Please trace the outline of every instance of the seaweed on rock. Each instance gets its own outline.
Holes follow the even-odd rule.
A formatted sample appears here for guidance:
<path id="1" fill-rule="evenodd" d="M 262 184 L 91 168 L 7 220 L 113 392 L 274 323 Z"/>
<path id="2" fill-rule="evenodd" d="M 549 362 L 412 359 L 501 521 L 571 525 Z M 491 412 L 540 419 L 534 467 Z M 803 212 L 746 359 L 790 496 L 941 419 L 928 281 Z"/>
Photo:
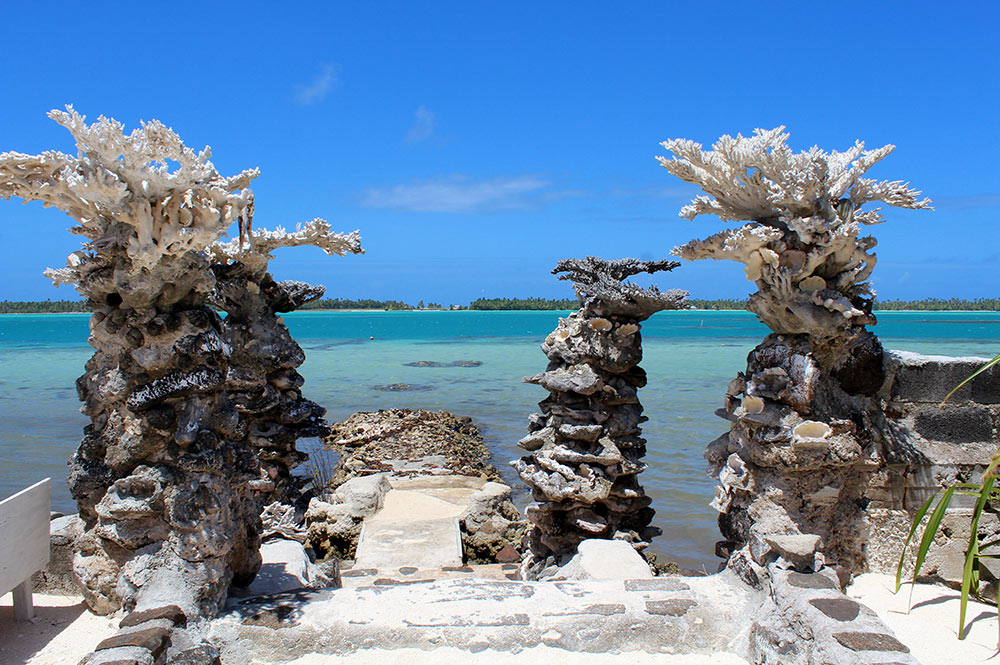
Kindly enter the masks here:
<path id="1" fill-rule="evenodd" d="M 683 308 L 687 291 L 675 290 L 661 292 L 654 287 L 644 289 L 625 280 L 632 275 L 672 270 L 680 264 L 675 261 L 606 260 L 590 257 L 560 261 L 552 272 L 572 282 L 582 307 L 560 321 L 557 329 L 547 337 L 541 348 L 550 361 L 546 372 L 523 379 L 546 388 L 551 395 L 540 403 L 541 413 L 529 417 L 529 434 L 517 444 L 530 453 L 511 463 L 522 480 L 531 488 L 534 502 L 527 507 L 529 550 L 522 564 L 522 578 L 531 579 L 546 577 L 575 554 L 579 542 L 591 538 L 625 539 L 641 552 L 660 530 L 650 525 L 654 511 L 638 480 L 646 445 L 639 426 L 645 421 L 636 391 L 647 383 L 645 373 L 638 365 L 642 358 L 640 323 L 659 310 Z"/>
<path id="2" fill-rule="evenodd" d="M 254 169 L 226 178 L 215 171 L 208 147 L 196 154 L 174 132 L 155 120 L 126 135 L 120 123 L 102 117 L 90 125 L 71 107 L 49 115 L 71 132 L 79 149 L 76 157 L 53 151 L 33 156 L 10 152 L 0 155 L 0 197 L 39 201 L 64 211 L 77 222 L 72 231 L 88 238 L 81 250 L 71 253 L 64 268 L 45 272 L 57 284 L 75 284 L 92 311 L 90 342 L 96 351 L 76 385 L 90 423 L 70 464 L 69 483 L 85 525 L 73 566 L 92 610 L 102 613 L 174 602 L 190 617 L 217 613 L 231 582 L 249 582 L 260 567 L 260 503 L 272 493 L 290 494 L 287 470 L 302 457 L 294 449 L 294 437 L 314 429 L 323 410 L 300 396 L 301 377 L 294 371 L 304 357 L 277 315 L 321 294 L 323 290 L 292 282 L 276 282 L 265 272 L 270 250 L 285 246 L 314 243 L 329 253 L 362 252 L 357 234 L 336 234 L 320 219 L 293 233 L 252 231 Z M 239 225 L 240 239 L 229 243 L 220 242 L 233 222 Z M 215 306 L 229 313 L 220 318 Z"/>

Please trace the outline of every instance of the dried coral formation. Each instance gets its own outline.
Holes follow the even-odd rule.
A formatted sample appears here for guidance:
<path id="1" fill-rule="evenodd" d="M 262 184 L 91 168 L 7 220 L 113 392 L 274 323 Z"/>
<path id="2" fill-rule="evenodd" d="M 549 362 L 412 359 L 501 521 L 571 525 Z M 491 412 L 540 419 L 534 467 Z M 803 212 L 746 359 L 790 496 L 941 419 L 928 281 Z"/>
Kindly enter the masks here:
<path id="1" fill-rule="evenodd" d="M 90 343 L 96 349 L 77 385 L 90 424 L 70 465 L 70 486 L 85 525 L 73 566 L 92 608 L 101 613 L 165 603 L 179 603 L 190 616 L 216 613 L 231 581 L 249 582 L 259 568 L 259 499 L 253 491 L 273 489 L 263 472 L 256 447 L 272 440 L 259 432 L 265 411 L 246 407 L 257 398 L 272 400 L 286 410 L 299 404 L 294 368 L 302 356 L 279 322 L 267 320 L 286 303 L 296 303 L 296 288 L 270 282 L 264 271 L 269 250 L 284 244 L 300 244 L 300 238 L 251 233 L 253 193 L 247 188 L 256 169 L 225 179 L 209 161 L 209 149 L 196 154 L 171 130 L 155 120 L 126 136 L 120 123 L 102 118 L 92 125 L 70 108 L 49 114 L 72 133 L 80 153 L 75 157 L 52 151 L 36 156 L 8 153 L 0 154 L 0 196 L 36 200 L 64 211 L 78 223 L 72 230 L 89 240 L 68 258 L 67 268 L 45 272 L 57 284 L 75 284 L 93 310 Z M 325 236 L 320 244 L 329 253 L 360 252 L 357 235 L 329 234 L 329 227 L 315 223 L 306 228 Z M 241 243 L 216 245 L 234 221 L 241 227 Z M 247 370 L 266 357 L 264 387 Z M 212 307 L 216 303 L 233 312 L 224 321 Z M 237 300 L 257 290 L 260 300 Z M 308 403 L 306 420 L 315 414 Z M 266 418 L 283 418 L 275 410 Z"/>
<path id="2" fill-rule="evenodd" d="M 512 463 L 521 479 L 531 488 L 534 501 L 527 509 L 530 548 L 521 570 L 525 578 L 544 577 L 575 554 L 578 543 L 589 538 L 625 539 L 641 551 L 660 530 L 649 525 L 654 513 L 637 477 L 646 466 L 640 461 L 646 450 L 639 425 L 646 420 L 636 392 L 646 384 L 646 374 L 638 365 L 642 357 L 640 323 L 659 310 L 683 308 L 687 293 L 678 289 L 660 293 L 655 287 L 644 289 L 625 281 L 629 276 L 673 269 L 680 264 L 674 261 L 605 260 L 589 257 L 561 261 L 553 272 L 573 281 L 582 308 L 561 320 L 556 330 L 547 337 L 541 348 L 550 361 L 545 373 L 523 379 L 546 388 L 551 395 L 540 403 L 541 413 L 529 417 L 529 434 L 517 444 L 530 453 Z"/>
<path id="3" fill-rule="evenodd" d="M 723 417 L 733 422 L 729 433 L 710 445 L 707 454 L 721 482 L 714 505 L 721 513 L 724 555 L 743 546 L 758 564 L 768 557 L 774 535 L 792 535 L 820 543 L 823 554 L 856 571 L 864 568 L 865 508 L 872 472 L 886 465 L 887 445 L 881 405 L 876 395 L 885 380 L 881 343 L 865 326 L 876 323 L 871 311 L 873 294 L 867 281 L 875 264 L 874 238 L 860 236 L 861 226 L 882 221 L 878 209 L 860 210 L 874 200 L 902 208 L 929 208 L 929 202 L 904 183 L 872 180 L 861 176 L 894 149 L 891 145 L 867 152 L 860 141 L 847 151 L 826 153 L 818 148 L 795 154 L 786 145 L 787 136 L 781 127 L 746 137 L 723 137 L 708 152 L 695 142 L 677 139 L 661 144 L 676 155 L 675 159 L 657 158 L 668 171 L 708 192 L 680 211 L 687 220 L 706 213 L 747 224 L 677 248 L 674 253 L 686 259 L 732 259 L 746 264 L 746 276 L 759 290 L 750 296 L 750 307 L 774 332 L 749 354 L 747 369 L 728 386 Z"/>

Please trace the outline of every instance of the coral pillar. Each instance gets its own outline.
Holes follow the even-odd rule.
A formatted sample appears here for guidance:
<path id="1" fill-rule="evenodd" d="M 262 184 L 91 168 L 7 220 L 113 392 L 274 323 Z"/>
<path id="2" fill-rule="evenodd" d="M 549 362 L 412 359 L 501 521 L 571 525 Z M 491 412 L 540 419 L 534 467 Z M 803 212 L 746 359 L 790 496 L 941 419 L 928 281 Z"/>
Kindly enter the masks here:
<path id="1" fill-rule="evenodd" d="M 550 361 L 546 372 L 523 380 L 545 387 L 551 395 L 540 403 L 541 412 L 529 418 L 529 434 L 517 444 L 530 453 L 512 464 L 523 481 L 530 486 L 535 501 L 526 509 L 530 525 L 528 554 L 521 571 L 525 578 L 544 577 L 574 554 L 580 541 L 590 538 L 626 539 L 640 552 L 660 530 L 650 525 L 654 511 L 638 480 L 646 449 L 640 426 L 646 420 L 636 392 L 647 383 L 645 373 L 638 365 L 642 357 L 640 323 L 659 310 L 682 308 L 687 292 L 676 290 L 661 293 L 654 288 L 644 290 L 623 280 L 632 275 L 673 269 L 680 264 L 674 261 L 647 262 L 630 259 L 610 261 L 591 257 L 561 261 L 553 272 L 573 281 L 582 308 L 560 321 L 556 330 L 547 337 L 541 348 Z"/>
<path id="2" fill-rule="evenodd" d="M 248 186 L 256 170 L 224 179 L 208 160 L 209 150 L 194 154 L 170 129 L 155 121 L 125 136 L 119 123 L 102 118 L 89 127 L 73 109 L 49 114 L 72 132 L 80 151 L 77 158 L 51 151 L 38 156 L 0 154 L 0 196 L 36 200 L 61 209 L 77 221 L 74 231 L 90 240 L 70 256 L 65 269 L 46 271 L 56 284 L 75 284 L 92 309 L 90 342 L 96 351 L 76 385 L 90 423 L 70 465 L 69 484 L 85 525 L 74 561 L 74 571 L 93 610 L 102 613 L 167 604 L 179 604 L 189 617 L 214 614 L 221 606 L 231 581 L 249 583 L 259 568 L 259 499 L 253 493 L 279 491 L 295 455 L 292 434 L 313 424 L 322 411 L 299 396 L 296 368 L 303 356 L 273 313 L 302 302 L 310 290 L 266 280 L 268 251 L 285 245 L 314 244 L 330 253 L 361 252 L 357 234 L 335 234 L 319 219 L 293 233 L 251 231 L 253 198 Z M 240 284 L 244 291 L 261 296 L 235 305 L 229 300 L 237 273 L 244 269 L 261 278 Z M 232 223 L 239 223 L 241 238 L 224 244 L 219 241 Z M 213 308 L 229 304 L 234 312 L 223 321 Z"/>
<path id="3" fill-rule="evenodd" d="M 262 466 L 260 501 L 264 505 L 277 501 L 284 504 L 294 504 L 302 499 L 300 489 L 309 479 L 292 475 L 292 470 L 308 457 L 296 448 L 297 438 L 324 434 L 322 418 L 326 410 L 302 396 L 303 377 L 295 370 L 304 362 L 305 354 L 292 337 L 279 314 L 293 311 L 306 302 L 323 296 L 324 288 L 293 281 L 275 282 L 269 273 L 253 274 L 243 263 L 213 266 L 218 281 L 216 291 L 217 305 L 228 313 L 223 323 L 223 332 L 233 351 L 226 386 L 238 411 L 247 424 L 247 437 L 255 449 Z"/>
<path id="4" fill-rule="evenodd" d="M 727 221 L 749 219 L 750 223 L 677 248 L 674 253 L 686 259 L 729 259 L 744 262 L 746 276 L 759 290 L 750 296 L 749 307 L 774 332 L 749 354 L 747 368 L 729 386 L 722 415 L 732 423 L 729 433 L 711 444 L 706 454 L 720 482 L 714 506 L 721 512 L 719 525 L 726 540 L 717 548 L 724 557 L 738 550 L 742 562 L 763 565 L 774 555 L 817 564 L 825 558 L 856 572 L 865 569 L 866 507 L 874 472 L 882 470 L 893 453 L 878 392 L 884 383 L 882 346 L 866 326 L 875 323 L 869 277 L 875 264 L 874 238 L 860 236 L 861 225 L 881 222 L 878 210 L 862 211 L 862 206 L 874 200 L 905 208 L 928 208 L 930 202 L 901 182 L 877 182 L 860 176 L 892 151 L 893 145 L 867 152 L 860 142 L 844 153 L 826 153 L 816 148 L 796 155 L 788 149 L 782 127 L 746 138 L 723 136 L 710 152 L 687 140 L 672 140 L 663 143 L 677 158 L 659 158 L 663 167 L 683 180 L 701 185 L 712 197 L 700 197 L 680 212 L 687 219 L 709 212 Z"/>

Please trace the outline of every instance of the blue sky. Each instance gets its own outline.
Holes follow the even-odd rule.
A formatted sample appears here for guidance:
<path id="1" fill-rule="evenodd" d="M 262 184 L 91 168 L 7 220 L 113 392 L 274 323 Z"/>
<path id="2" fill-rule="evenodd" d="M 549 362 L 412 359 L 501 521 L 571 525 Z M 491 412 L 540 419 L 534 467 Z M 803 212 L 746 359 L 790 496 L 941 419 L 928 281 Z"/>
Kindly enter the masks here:
<path id="1" fill-rule="evenodd" d="M 558 259 L 574 256 L 662 258 L 675 246 L 725 227 L 715 218 L 680 221 L 676 212 L 698 192 L 671 176 L 654 161 L 664 138 L 685 137 L 710 145 L 718 136 L 787 124 L 793 148 L 845 149 L 860 137 L 871 148 L 894 142 L 898 149 L 871 172 L 874 177 L 908 180 L 934 200 L 935 211 L 886 210 L 887 223 L 870 229 L 879 241 L 875 286 L 881 298 L 995 297 L 1000 254 L 995 225 L 1000 207 L 997 163 L 1000 56 L 995 32 L 1000 14 L 997 3 L 884 2 L 875 3 L 577 2 L 252 3 L 9 3 L 0 30 L 8 58 L 0 69 L 0 151 L 74 150 L 69 134 L 44 114 L 69 102 L 91 119 L 111 115 L 130 128 L 153 117 L 174 128 L 190 147 L 212 146 L 215 166 L 226 176 L 257 165 L 255 227 L 272 227 L 323 217 L 342 230 L 360 229 L 367 255 L 337 259 L 310 248 L 283 249 L 271 266 L 276 276 L 326 284 L 329 297 L 421 300 L 461 304 L 478 297 L 571 295 L 568 286 L 548 273 Z M 55 290 L 40 273 L 80 246 L 62 212 L 0 200 L 0 299 L 75 298 L 67 286 Z M 656 280 L 664 288 L 686 288 L 695 297 L 743 297 L 753 289 L 736 263 L 694 262 Z"/>

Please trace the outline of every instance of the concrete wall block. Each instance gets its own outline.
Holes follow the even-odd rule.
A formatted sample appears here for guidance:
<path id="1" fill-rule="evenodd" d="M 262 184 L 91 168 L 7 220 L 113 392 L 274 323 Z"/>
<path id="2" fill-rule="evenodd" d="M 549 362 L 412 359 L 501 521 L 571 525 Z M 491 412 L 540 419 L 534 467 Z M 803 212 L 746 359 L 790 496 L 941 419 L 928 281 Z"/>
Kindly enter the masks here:
<path id="1" fill-rule="evenodd" d="M 927 440 L 957 443 L 970 443 L 994 440 L 993 412 L 987 406 L 969 405 L 943 409 L 932 406 L 922 407 L 914 411 L 913 418 L 915 430 L 922 437 Z"/>
<path id="2" fill-rule="evenodd" d="M 993 434 L 981 440 L 969 442 L 959 442 L 925 438 L 917 431 L 915 414 L 902 421 L 897 421 L 891 431 L 890 448 L 884 453 L 892 474 L 904 473 L 916 467 L 935 464 L 969 468 L 979 465 L 984 467 L 990 462 L 1000 446 L 1000 442 Z M 948 421 L 944 419 L 930 425 L 924 429 L 930 433 L 936 433 L 934 426 L 945 428 Z M 933 408 L 928 408 L 928 419 L 933 418 Z M 979 423 L 978 428 L 985 430 L 987 424 Z M 991 431 L 994 427 L 989 423 Z"/>
<path id="3" fill-rule="evenodd" d="M 950 510 L 943 520 L 921 570 L 921 577 L 939 578 L 951 584 L 960 584 L 964 567 L 965 551 L 969 541 L 971 510 Z M 871 510 L 868 517 L 869 532 L 866 550 L 869 571 L 894 575 L 905 540 L 912 523 L 912 512 L 897 510 Z M 993 540 L 1000 532 L 1000 520 L 996 514 L 983 514 L 980 523 L 980 538 Z M 918 545 L 923 532 L 922 528 L 916 532 L 914 541 L 907 549 L 903 579 L 911 577 Z M 983 560 L 996 578 L 1000 572 L 997 560 Z"/>
<path id="4" fill-rule="evenodd" d="M 989 359 L 973 357 L 930 356 L 902 351 L 888 351 L 886 355 L 887 374 L 894 377 L 890 391 L 891 399 L 912 402 L 939 403 L 953 389 L 982 366 Z M 969 385 L 956 392 L 948 402 L 955 403 L 974 401 L 981 404 L 1000 404 L 1000 368 L 993 368 L 984 373 Z"/>

